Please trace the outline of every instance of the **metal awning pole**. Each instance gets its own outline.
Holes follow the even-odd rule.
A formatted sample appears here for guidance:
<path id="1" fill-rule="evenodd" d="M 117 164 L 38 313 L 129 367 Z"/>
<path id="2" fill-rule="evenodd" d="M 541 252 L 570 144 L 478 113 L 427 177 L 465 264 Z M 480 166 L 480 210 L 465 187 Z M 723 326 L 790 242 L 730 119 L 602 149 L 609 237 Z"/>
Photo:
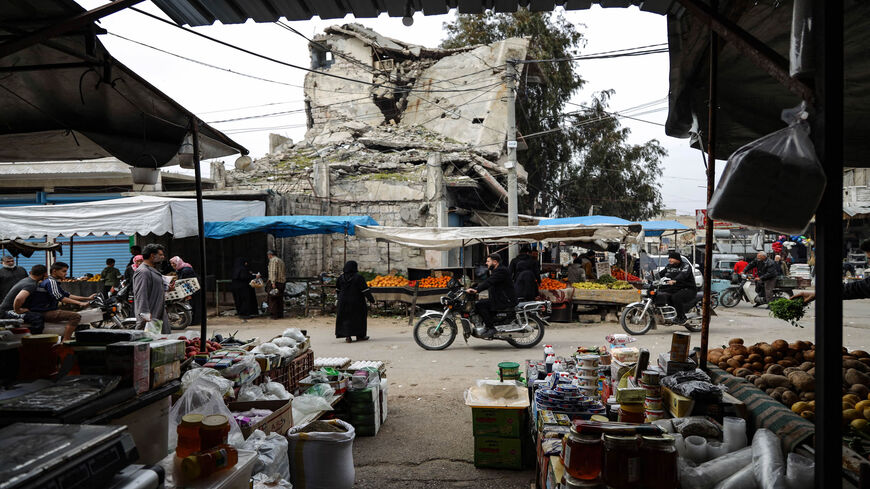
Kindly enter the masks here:
<path id="1" fill-rule="evenodd" d="M 841 483 L 842 459 L 842 427 L 841 410 L 843 323 L 841 268 L 843 236 L 842 222 L 843 152 L 843 138 L 844 42 L 843 27 L 844 21 L 843 2 L 815 0 L 812 7 L 812 25 L 815 83 L 815 108 L 812 136 L 817 154 L 825 170 L 827 182 L 816 216 L 816 287 L 815 332 L 816 351 L 815 384 L 816 400 L 815 423 L 815 488 L 839 487 Z"/>
<path id="2" fill-rule="evenodd" d="M 707 180 L 707 201 L 708 207 L 712 197 L 715 184 L 715 164 L 716 124 L 718 77 L 718 46 L 719 36 L 711 27 L 709 38 L 709 78 L 708 137 Z M 698 359 L 701 369 L 706 369 L 706 363 L 709 341 L 709 329 L 711 314 L 711 292 L 713 237 L 713 221 L 708 212 L 705 227 L 705 257 L 704 261 L 703 288 L 701 343 L 701 351 Z M 712 0 L 710 5 L 713 12 L 718 12 L 718 0 Z"/>
<path id="3" fill-rule="evenodd" d="M 74 242 L 74 237 L 72 234 L 69 239 L 69 276 L 73 278 L 73 271 L 74 257 L 73 255 L 74 247 L 73 240 Z"/>
<path id="4" fill-rule="evenodd" d="M 199 252 L 200 258 L 199 269 L 202 279 L 200 284 L 199 299 L 201 311 L 200 351 L 205 354 L 207 350 L 206 344 L 207 336 L 207 303 L 206 299 L 207 289 L 207 272 L 204 226 L 202 180 L 200 165 L 199 122 L 196 118 L 191 118 L 191 127 L 193 147 L 193 162 L 195 173 L 195 183 Z"/>

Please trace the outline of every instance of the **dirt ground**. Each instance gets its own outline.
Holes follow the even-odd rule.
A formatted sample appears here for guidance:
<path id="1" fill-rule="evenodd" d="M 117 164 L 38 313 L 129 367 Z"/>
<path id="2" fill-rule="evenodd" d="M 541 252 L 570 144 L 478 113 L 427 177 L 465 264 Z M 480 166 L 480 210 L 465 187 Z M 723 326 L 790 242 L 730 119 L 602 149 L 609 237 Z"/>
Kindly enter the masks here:
<path id="1" fill-rule="evenodd" d="M 358 437 L 354 442 L 354 458 L 357 488 L 388 489 L 465 487 L 482 488 L 527 489 L 534 478 L 533 470 L 517 471 L 480 470 L 473 467 L 473 441 L 470 409 L 463 404 L 463 391 L 477 380 L 496 377 L 498 362 L 541 358 L 544 343 L 553 345 L 558 355 L 569 355 L 579 345 L 603 344 L 605 335 L 622 331 L 617 323 L 579 324 L 553 324 L 547 331 L 543 344 L 529 350 L 518 350 L 501 341 L 494 342 L 471 338 L 467 344 L 460 337 L 447 350 L 434 352 L 422 350 L 413 340 L 407 317 L 369 317 L 369 341 L 349 344 L 334 338 L 334 317 L 295 318 L 279 320 L 259 319 L 243 322 L 234 317 L 209 318 L 210 333 L 230 334 L 237 330 L 240 338 L 258 337 L 267 340 L 290 326 L 308 330 L 316 356 L 340 356 L 358 360 L 382 360 L 386 362 L 389 385 L 389 415 L 377 437 Z M 710 345 L 723 345 L 731 337 L 742 337 L 749 343 L 760 341 L 814 339 L 812 308 L 802 323 L 806 328 L 795 328 L 785 322 L 768 317 L 768 311 L 741 304 L 732 309 L 719 309 L 711 324 Z M 870 301 L 845 302 L 844 325 L 844 343 L 851 348 L 870 349 Z M 634 346 L 647 347 L 655 355 L 669 349 L 671 333 L 677 329 L 665 327 L 639 337 Z M 700 333 L 692 335 L 692 347 L 700 343 Z"/>

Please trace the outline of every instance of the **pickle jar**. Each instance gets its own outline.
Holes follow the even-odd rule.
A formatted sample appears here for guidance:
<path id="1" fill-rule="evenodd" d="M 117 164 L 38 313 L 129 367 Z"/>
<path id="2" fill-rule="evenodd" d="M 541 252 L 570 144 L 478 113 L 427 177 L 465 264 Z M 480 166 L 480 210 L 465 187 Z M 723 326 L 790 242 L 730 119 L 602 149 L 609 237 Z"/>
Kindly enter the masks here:
<path id="1" fill-rule="evenodd" d="M 576 427 L 572 425 L 570 433 L 563 438 L 562 459 L 568 474 L 577 479 L 584 480 L 592 480 L 597 478 L 601 472 L 602 456 L 602 441 L 600 435 L 579 434 Z"/>
<path id="2" fill-rule="evenodd" d="M 677 454 L 675 446 L 675 439 L 671 437 L 663 437 L 643 436 L 640 452 L 641 456 L 642 476 L 646 487 L 653 489 L 663 489 L 677 487 L 678 482 L 677 473 Z"/>
<path id="3" fill-rule="evenodd" d="M 638 439 L 636 436 L 618 436 L 604 434 L 603 476 L 604 482 L 613 489 L 632 489 L 636 488 L 641 478 L 641 462 Z"/>

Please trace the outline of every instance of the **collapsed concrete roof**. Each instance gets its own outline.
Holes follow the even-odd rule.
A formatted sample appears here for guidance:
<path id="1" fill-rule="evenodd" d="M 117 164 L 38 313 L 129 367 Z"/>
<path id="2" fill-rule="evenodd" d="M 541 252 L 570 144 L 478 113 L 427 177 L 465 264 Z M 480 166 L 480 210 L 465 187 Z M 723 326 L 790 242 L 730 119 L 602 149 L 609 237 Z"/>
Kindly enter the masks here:
<path id="1" fill-rule="evenodd" d="M 529 40 L 514 38 L 488 45 L 449 49 L 432 49 L 388 38 L 357 24 L 328 27 L 310 43 L 312 67 L 323 73 L 309 73 L 305 80 L 306 110 L 309 128 L 302 142 L 280 145 L 245 171 L 233 171 L 228 176 L 229 185 L 267 187 L 281 192 L 318 194 L 316 180 L 326 178 L 314 167 L 319 163 L 329 169 L 329 198 L 340 199 L 379 194 L 383 200 L 411 200 L 411 194 L 421 192 L 427 159 L 432 152 L 440 154 L 448 189 L 473 191 L 477 208 L 496 209 L 506 201 L 506 172 L 504 168 L 507 110 L 504 71 L 506 60 L 525 58 Z M 518 178 L 522 186 L 527 177 L 525 170 L 518 165 Z"/>

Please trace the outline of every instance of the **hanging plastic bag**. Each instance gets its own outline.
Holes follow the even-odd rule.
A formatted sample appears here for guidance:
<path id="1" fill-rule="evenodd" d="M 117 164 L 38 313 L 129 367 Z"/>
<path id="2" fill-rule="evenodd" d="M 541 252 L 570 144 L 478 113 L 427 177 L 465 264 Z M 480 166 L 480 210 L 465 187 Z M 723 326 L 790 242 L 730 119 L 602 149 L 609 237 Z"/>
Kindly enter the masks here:
<path id="1" fill-rule="evenodd" d="M 265 284 L 262 278 L 258 277 L 249 282 L 249 284 L 252 288 L 259 289 L 257 288 L 262 288 L 266 285 Z"/>
<path id="2" fill-rule="evenodd" d="M 789 126 L 752 142 L 738 149 L 729 157 L 727 165 L 708 207 L 708 215 L 715 219 L 793 234 L 800 234 L 807 227 L 821 199 L 826 183 L 825 173 L 817 157 L 809 135 L 810 127 L 806 120 L 805 103 L 796 108 L 783 111 L 783 119 Z"/>
<path id="3" fill-rule="evenodd" d="M 315 422 L 328 427 L 329 431 L 311 431 L 308 425 L 294 427 L 288 432 L 289 452 L 292 458 L 291 463 L 292 481 L 294 489 L 352 489 L 356 472 L 353 465 L 352 445 L 356 434 L 352 425 L 339 420 L 333 420 L 326 422 Z"/>
<path id="4" fill-rule="evenodd" d="M 168 426 L 168 448 L 173 451 L 177 445 L 177 428 L 183 417 L 188 414 L 221 415 L 227 417 L 230 427 L 228 442 L 239 449 L 244 443 L 244 437 L 232 413 L 224 402 L 223 394 L 214 382 L 208 377 L 201 377 L 190 383 L 184 393 L 172 407 L 169 415 Z"/>
<path id="5" fill-rule="evenodd" d="M 263 474 L 274 481 L 282 479 L 290 480 L 290 471 L 288 453 L 288 442 L 286 438 L 283 434 L 273 433 L 266 435 L 262 430 L 255 430 L 248 438 L 245 442 L 244 449 L 256 451 L 258 455 L 253 469 L 253 473 L 258 474 Z"/>

